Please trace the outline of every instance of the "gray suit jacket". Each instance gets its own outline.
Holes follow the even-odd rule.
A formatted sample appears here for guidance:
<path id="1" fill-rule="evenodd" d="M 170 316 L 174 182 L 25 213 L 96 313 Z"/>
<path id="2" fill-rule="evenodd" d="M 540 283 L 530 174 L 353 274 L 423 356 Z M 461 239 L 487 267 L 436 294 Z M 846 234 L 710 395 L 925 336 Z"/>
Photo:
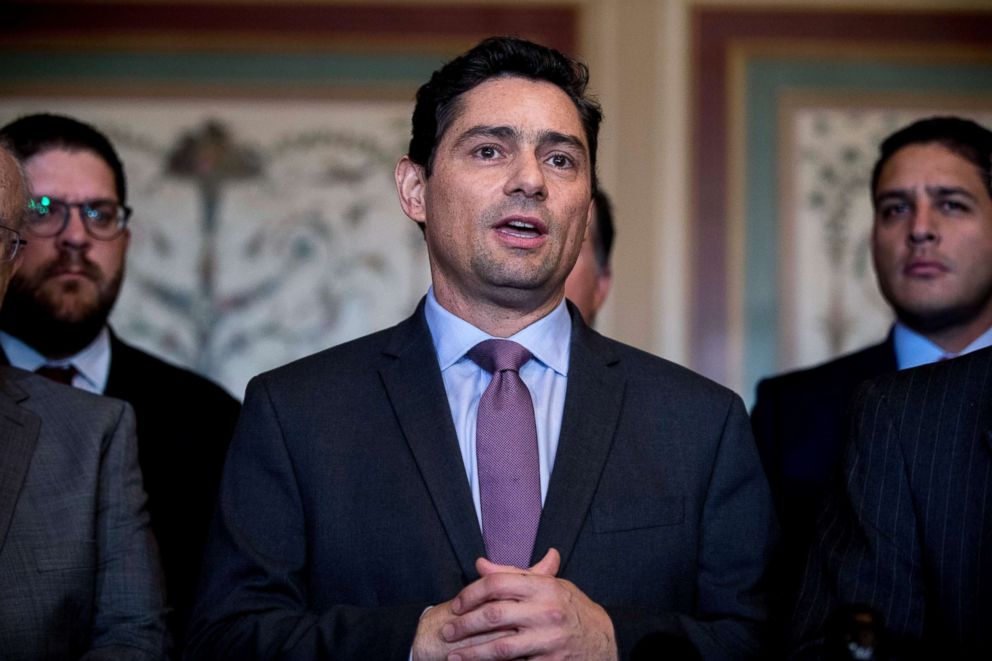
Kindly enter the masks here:
<path id="1" fill-rule="evenodd" d="M 834 486 L 821 519 L 795 618 L 796 636 L 805 643 L 803 657 L 821 658 L 823 626 L 828 616 L 839 604 L 864 603 L 880 612 L 892 637 L 894 658 L 945 659 L 992 659 L 992 348 L 952 360 L 888 375 L 868 383 L 857 397 L 852 419 L 852 434 L 845 452 L 844 472 Z"/>
<path id="2" fill-rule="evenodd" d="M 251 383 L 227 461 L 186 654 L 196 659 L 406 659 L 424 607 L 446 601 L 477 576 L 473 563 L 485 550 L 432 341 L 421 307 L 412 318 L 396 327 L 326 351 L 258 377 Z M 533 559 L 555 546 L 562 554 L 561 576 L 572 581 L 611 614 L 624 658 L 638 645 L 649 645 L 648 653 L 684 648 L 686 638 L 708 659 L 742 658 L 758 654 L 764 609 L 761 581 L 774 525 L 770 497 L 741 401 L 732 392 L 666 361 L 609 340 L 585 327 L 575 310 L 567 391 L 558 450 L 539 526 Z"/>
<path id="3" fill-rule="evenodd" d="M 155 544 L 149 529 L 137 458 L 133 413 L 126 403 L 92 395 L 14 368 L 0 366 L 0 659 L 160 659 L 167 652 L 161 577 Z"/>

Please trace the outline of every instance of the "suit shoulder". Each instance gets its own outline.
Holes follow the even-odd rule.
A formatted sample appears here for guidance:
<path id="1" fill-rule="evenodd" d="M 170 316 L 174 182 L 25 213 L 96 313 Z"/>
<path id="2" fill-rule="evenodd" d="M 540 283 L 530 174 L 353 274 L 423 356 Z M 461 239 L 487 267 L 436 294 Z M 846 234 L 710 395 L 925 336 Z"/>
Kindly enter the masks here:
<path id="1" fill-rule="evenodd" d="M 758 385 L 759 400 L 762 394 L 774 391 L 781 393 L 805 394 L 810 388 L 821 391 L 834 386 L 839 382 L 847 383 L 852 387 L 864 380 L 896 370 L 895 354 L 891 341 L 887 340 L 879 344 L 870 346 L 841 356 L 817 365 L 762 379 Z"/>
<path id="2" fill-rule="evenodd" d="M 907 397 L 942 397 L 944 393 L 949 393 L 957 399 L 981 397 L 976 390 L 986 393 L 992 388 L 992 347 L 952 359 L 880 375 L 867 381 L 859 391 L 859 400 L 867 396 L 901 399 Z"/>
<path id="3" fill-rule="evenodd" d="M 196 400 L 212 406 L 238 406 L 237 401 L 224 388 L 207 378 L 144 351 L 115 338 L 112 346 L 110 378 L 108 384 L 108 391 L 117 391 L 117 386 L 123 385 L 155 383 L 158 389 L 167 389 L 176 393 L 182 393 L 188 400 Z"/>
<path id="4" fill-rule="evenodd" d="M 395 329 L 389 328 L 339 344 L 262 373 L 253 378 L 251 382 L 264 383 L 269 387 L 280 388 L 284 387 L 293 388 L 305 387 L 314 382 L 326 383 L 330 380 L 344 380 L 353 379 L 360 375 L 373 373 Z"/>
<path id="5" fill-rule="evenodd" d="M 0 366 L 0 379 L 8 389 L 19 389 L 26 397 L 21 403 L 26 409 L 50 419 L 54 416 L 67 419 L 98 419 L 117 420 L 123 415 L 129 404 L 119 399 L 98 395 L 73 387 L 57 383 L 49 379 L 27 371 L 8 366 Z"/>
<path id="6" fill-rule="evenodd" d="M 663 386 L 666 391 L 686 396 L 692 399 L 709 398 L 715 400 L 738 399 L 738 395 L 728 388 L 690 369 L 669 360 L 623 343 L 597 334 L 598 341 L 602 342 L 604 347 L 615 354 L 620 360 L 625 373 L 631 382 L 651 381 L 653 385 Z"/>

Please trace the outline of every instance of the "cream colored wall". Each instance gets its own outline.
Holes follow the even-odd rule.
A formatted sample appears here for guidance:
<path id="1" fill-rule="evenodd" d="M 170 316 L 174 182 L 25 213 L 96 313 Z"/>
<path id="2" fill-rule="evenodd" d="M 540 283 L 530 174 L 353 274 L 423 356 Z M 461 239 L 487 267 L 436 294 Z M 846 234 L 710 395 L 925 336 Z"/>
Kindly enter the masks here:
<path id="1" fill-rule="evenodd" d="M 584 53 L 592 72 L 592 86 L 602 102 L 606 116 L 601 139 L 600 173 L 603 184 L 614 200 L 619 231 L 613 259 L 614 288 L 598 324 L 601 332 L 680 362 L 685 361 L 687 320 L 685 273 L 687 269 L 686 192 L 688 85 L 688 3 L 677 0 L 589 0 L 586 4 L 583 29 Z"/>

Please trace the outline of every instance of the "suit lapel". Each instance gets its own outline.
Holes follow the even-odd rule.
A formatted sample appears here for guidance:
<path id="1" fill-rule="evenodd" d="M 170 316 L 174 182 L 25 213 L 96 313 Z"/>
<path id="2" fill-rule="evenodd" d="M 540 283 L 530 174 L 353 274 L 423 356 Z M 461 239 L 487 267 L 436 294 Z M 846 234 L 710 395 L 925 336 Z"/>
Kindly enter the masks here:
<path id="1" fill-rule="evenodd" d="M 2 368 L 0 372 L 0 459 L 0 522 L 0 551 L 3 548 L 19 495 L 40 434 L 40 418 L 18 405 L 29 397 L 10 377 L 10 368 Z"/>
<path id="2" fill-rule="evenodd" d="M 573 319 L 573 330 L 566 398 L 558 448 L 538 531 L 532 561 L 538 561 L 550 547 L 554 547 L 562 554 L 561 567 L 565 567 L 587 514 L 611 449 L 622 406 L 625 380 L 617 364 L 619 360 L 601 337 L 588 329 L 570 306 Z"/>
<path id="3" fill-rule="evenodd" d="M 422 301 L 414 316 L 398 326 L 385 353 L 395 358 L 391 364 L 380 370 L 382 381 L 411 451 L 467 581 L 478 577 L 474 565 L 476 558 L 485 556 L 485 548 L 474 507 L 430 333 L 426 323 Z"/>

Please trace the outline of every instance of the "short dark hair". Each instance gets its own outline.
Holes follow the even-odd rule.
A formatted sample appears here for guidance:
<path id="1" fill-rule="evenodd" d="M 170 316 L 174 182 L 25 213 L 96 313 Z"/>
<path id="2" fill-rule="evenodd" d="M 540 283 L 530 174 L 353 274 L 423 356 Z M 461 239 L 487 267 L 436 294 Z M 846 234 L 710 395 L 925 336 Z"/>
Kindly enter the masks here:
<path id="1" fill-rule="evenodd" d="M 873 202 L 882 168 L 897 151 L 909 145 L 937 143 L 957 155 L 974 164 L 978 169 L 986 189 L 992 198 L 992 132 L 971 120 L 953 116 L 939 116 L 919 120 L 897 131 L 886 138 L 880 145 L 879 156 L 873 168 L 871 182 L 871 193 Z"/>
<path id="2" fill-rule="evenodd" d="M 595 214 L 592 235 L 593 249 L 597 264 L 601 270 L 609 268 L 611 251 L 614 243 L 615 231 L 613 219 L 613 208 L 611 200 L 602 188 L 596 188 L 593 194 L 593 199 L 595 207 Z"/>
<path id="3" fill-rule="evenodd" d="M 93 152 L 105 162 L 113 173 L 116 191 L 121 204 L 126 204 L 126 180 L 121 160 L 107 137 L 91 125 L 66 116 L 42 113 L 25 116 L 17 119 L 0 129 L 0 137 L 5 138 L 16 156 L 22 163 L 39 153 L 52 149 L 65 149 L 71 151 L 85 150 Z"/>
<path id="4" fill-rule="evenodd" d="M 492 37 L 484 40 L 467 52 L 445 64 L 442 68 L 434 72 L 430 80 L 419 88 L 412 118 L 412 133 L 408 153 L 410 160 L 424 168 L 427 176 L 431 175 L 437 145 L 456 116 L 459 109 L 461 95 L 488 80 L 499 77 L 514 76 L 552 83 L 564 91 L 575 104 L 583 124 L 590 153 L 591 175 L 594 190 L 596 182 L 596 158 L 599 125 L 602 119 L 602 112 L 598 103 L 586 94 L 588 79 L 588 69 L 585 64 L 569 58 L 557 50 L 514 37 Z"/>

